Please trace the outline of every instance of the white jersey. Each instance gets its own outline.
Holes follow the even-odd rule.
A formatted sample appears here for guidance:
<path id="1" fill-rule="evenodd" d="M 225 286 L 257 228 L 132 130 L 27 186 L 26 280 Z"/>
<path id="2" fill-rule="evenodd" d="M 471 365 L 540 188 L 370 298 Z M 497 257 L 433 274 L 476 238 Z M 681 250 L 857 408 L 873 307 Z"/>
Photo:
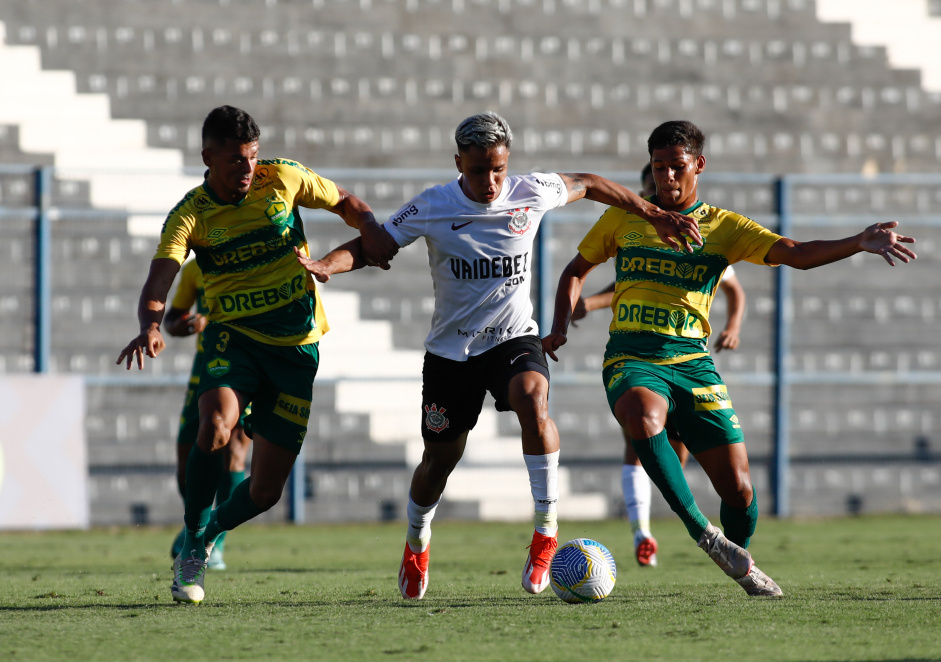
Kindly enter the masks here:
<path id="1" fill-rule="evenodd" d="M 559 174 L 533 174 L 506 177 L 499 198 L 488 204 L 475 203 L 465 195 L 458 179 L 444 185 L 429 188 L 405 205 L 383 225 L 400 247 L 408 245 L 423 236 L 427 244 L 435 297 L 435 308 L 430 332 L 425 341 L 425 348 L 431 353 L 451 360 L 464 361 L 514 337 L 539 334 L 529 293 L 533 272 L 533 242 L 545 212 L 565 205 L 569 196 L 566 186 Z"/>

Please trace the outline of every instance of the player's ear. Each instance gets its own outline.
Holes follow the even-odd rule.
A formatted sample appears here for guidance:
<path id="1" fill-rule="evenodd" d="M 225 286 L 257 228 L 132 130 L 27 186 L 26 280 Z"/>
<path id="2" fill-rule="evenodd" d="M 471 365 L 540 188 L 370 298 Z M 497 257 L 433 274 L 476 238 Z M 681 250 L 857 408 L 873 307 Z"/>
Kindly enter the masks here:
<path id="1" fill-rule="evenodd" d="M 201 150 L 201 155 L 203 163 L 206 167 L 211 167 L 211 149 L 205 148 Z"/>
<path id="2" fill-rule="evenodd" d="M 455 163 L 457 169 L 459 173 L 463 174 L 462 164 L 461 159 L 460 153 L 458 153 L 454 155 Z"/>
<path id="3" fill-rule="evenodd" d="M 701 154 L 697 159 L 697 170 L 696 174 L 701 174 L 705 168 L 706 160 L 706 156 Z"/>

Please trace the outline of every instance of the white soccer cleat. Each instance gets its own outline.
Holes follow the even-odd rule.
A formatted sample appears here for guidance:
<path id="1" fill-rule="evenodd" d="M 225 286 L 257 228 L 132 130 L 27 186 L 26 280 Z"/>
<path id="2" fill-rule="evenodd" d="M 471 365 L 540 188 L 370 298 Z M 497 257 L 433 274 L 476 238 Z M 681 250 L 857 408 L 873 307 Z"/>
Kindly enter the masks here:
<path id="1" fill-rule="evenodd" d="M 779 586 L 769 577 L 753 565 L 748 574 L 743 577 L 736 580 L 744 589 L 749 596 L 774 597 L 781 597 L 783 593 Z"/>
<path id="2" fill-rule="evenodd" d="M 713 525 L 709 524 L 699 540 L 698 544 L 728 576 L 736 580 L 750 596 L 778 597 L 784 594 L 774 581 L 755 566 L 752 558 L 748 551 L 727 539 L 721 531 Z"/>
<path id="3" fill-rule="evenodd" d="M 205 573 L 213 544 L 205 547 L 205 553 L 201 556 L 194 550 L 189 550 L 189 555 L 185 558 L 181 555 L 176 558 L 173 565 L 174 577 L 171 587 L 171 595 L 175 601 L 197 604 L 203 601 L 205 594 L 204 585 Z"/>
<path id="4" fill-rule="evenodd" d="M 227 566 L 224 560 L 223 553 L 223 549 L 217 545 L 213 547 L 209 555 L 207 565 L 209 570 L 220 570 L 218 571 L 226 570 Z"/>
<path id="5" fill-rule="evenodd" d="M 743 548 L 727 539 L 719 528 L 709 524 L 701 536 L 697 544 L 730 577 L 737 580 L 746 576 L 753 566 L 751 555 Z"/>

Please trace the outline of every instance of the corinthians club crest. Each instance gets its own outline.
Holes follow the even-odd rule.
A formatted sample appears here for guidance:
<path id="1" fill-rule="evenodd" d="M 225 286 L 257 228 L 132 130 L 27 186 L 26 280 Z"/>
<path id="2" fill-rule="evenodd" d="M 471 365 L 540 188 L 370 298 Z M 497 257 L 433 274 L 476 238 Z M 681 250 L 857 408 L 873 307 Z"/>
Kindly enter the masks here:
<path id="1" fill-rule="evenodd" d="M 446 410 L 443 406 L 439 410 L 435 402 L 430 405 L 423 406 L 426 413 L 425 422 L 427 428 L 434 432 L 440 432 L 449 426 L 449 420 L 443 415 Z"/>
<path id="2" fill-rule="evenodd" d="M 509 230 L 520 235 L 524 234 L 531 226 L 531 221 L 528 216 L 529 207 L 524 208 L 519 208 L 509 212 L 511 218 L 508 225 Z"/>

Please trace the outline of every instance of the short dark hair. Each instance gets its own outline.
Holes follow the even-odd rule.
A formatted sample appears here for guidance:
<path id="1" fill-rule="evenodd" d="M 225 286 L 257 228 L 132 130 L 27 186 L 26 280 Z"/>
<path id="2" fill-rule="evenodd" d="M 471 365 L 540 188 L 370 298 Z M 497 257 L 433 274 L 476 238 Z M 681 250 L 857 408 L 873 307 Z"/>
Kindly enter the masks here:
<path id="1" fill-rule="evenodd" d="M 214 142 L 222 143 L 228 140 L 234 140 L 241 144 L 246 144 L 259 140 L 260 131 L 254 119 L 245 111 L 232 106 L 225 105 L 213 109 L 207 116 L 202 127 L 202 140 L 204 147 L 207 143 Z"/>
<path id="2" fill-rule="evenodd" d="M 668 121 L 658 126 L 650 135 L 647 142 L 649 155 L 652 155 L 654 150 L 666 147 L 682 146 L 687 153 L 698 158 L 703 152 L 705 137 L 701 130 L 694 123 L 687 121 Z"/>

